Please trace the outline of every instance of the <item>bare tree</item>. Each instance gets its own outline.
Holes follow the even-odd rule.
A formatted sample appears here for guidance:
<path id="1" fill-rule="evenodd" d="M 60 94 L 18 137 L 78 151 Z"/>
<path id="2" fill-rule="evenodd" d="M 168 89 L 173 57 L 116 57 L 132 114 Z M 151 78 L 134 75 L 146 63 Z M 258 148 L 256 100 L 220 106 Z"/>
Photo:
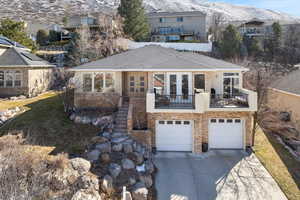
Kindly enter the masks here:
<path id="1" fill-rule="evenodd" d="M 246 73 L 245 72 L 244 81 L 244 87 L 253 91 L 257 92 L 257 104 L 258 108 L 257 112 L 254 112 L 253 116 L 252 139 L 252 144 L 254 145 L 255 138 L 255 134 L 257 130 L 263 119 L 262 114 L 262 113 L 265 109 L 267 97 L 268 90 L 277 79 L 281 77 L 286 73 L 289 71 L 283 66 L 279 64 L 275 63 L 259 62 L 252 61 L 247 64 L 247 67 L 251 70 Z"/>
<path id="2" fill-rule="evenodd" d="M 225 18 L 223 14 L 217 12 L 212 15 L 212 19 L 210 29 L 210 33 L 211 33 L 213 37 L 213 41 L 215 41 L 219 40 L 221 36 L 222 26 L 225 21 Z"/>

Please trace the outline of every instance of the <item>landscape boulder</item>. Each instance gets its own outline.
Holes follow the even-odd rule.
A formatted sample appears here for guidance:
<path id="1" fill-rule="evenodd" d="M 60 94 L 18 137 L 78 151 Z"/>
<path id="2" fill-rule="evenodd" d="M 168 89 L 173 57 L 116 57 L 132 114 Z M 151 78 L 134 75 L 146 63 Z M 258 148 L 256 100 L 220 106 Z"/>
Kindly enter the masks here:
<path id="1" fill-rule="evenodd" d="M 86 190 L 82 189 L 78 191 L 73 195 L 73 196 L 71 200 L 101 200 L 101 196 L 100 196 L 98 191 L 90 190 Z"/>
<path id="2" fill-rule="evenodd" d="M 81 175 L 83 175 L 90 171 L 91 166 L 90 162 L 82 158 L 73 158 L 75 159 L 71 159 L 70 162 L 71 165 L 74 170 L 79 171 L 77 172 Z"/>
<path id="3" fill-rule="evenodd" d="M 92 152 L 87 153 L 87 159 L 90 161 L 94 161 L 98 160 L 100 155 L 100 151 L 96 149 L 94 150 L 90 151 Z"/>
<path id="4" fill-rule="evenodd" d="M 121 166 L 115 163 L 111 163 L 108 168 L 110 175 L 114 178 L 115 178 L 120 174 L 121 170 Z"/>
<path id="5" fill-rule="evenodd" d="M 133 188 L 132 193 L 133 200 L 147 200 L 148 196 L 148 190 L 143 183 L 139 182 L 140 183 L 135 184 Z"/>
<path id="6" fill-rule="evenodd" d="M 122 161 L 122 165 L 123 169 L 127 169 L 126 170 L 130 169 L 134 169 L 135 167 L 135 166 L 134 162 L 129 159 L 123 159 Z"/>
<path id="7" fill-rule="evenodd" d="M 105 142 L 107 143 L 98 144 L 94 147 L 102 153 L 110 153 L 111 151 L 111 143 L 109 142 Z"/>

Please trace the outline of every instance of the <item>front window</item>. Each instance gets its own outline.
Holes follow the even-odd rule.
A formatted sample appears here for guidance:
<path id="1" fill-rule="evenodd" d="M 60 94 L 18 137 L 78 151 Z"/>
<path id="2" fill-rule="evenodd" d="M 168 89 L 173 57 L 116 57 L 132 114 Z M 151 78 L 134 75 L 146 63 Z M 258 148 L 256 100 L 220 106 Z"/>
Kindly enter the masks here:
<path id="1" fill-rule="evenodd" d="M 86 92 L 113 92 L 114 90 L 114 73 L 106 72 L 96 72 L 98 73 L 84 74 L 83 77 L 83 91 Z"/>
<path id="2" fill-rule="evenodd" d="M 22 75 L 20 71 L 16 71 L 15 74 L 14 86 L 17 87 L 21 87 Z"/>
<path id="3" fill-rule="evenodd" d="M 106 73 L 105 76 L 105 92 L 113 92 L 114 88 L 114 84 L 113 73 Z"/>
<path id="4" fill-rule="evenodd" d="M 94 91 L 97 92 L 103 92 L 104 88 L 104 74 L 102 73 L 96 73 L 94 77 Z"/>
<path id="5" fill-rule="evenodd" d="M 165 82 L 165 78 L 164 74 L 154 74 L 154 79 L 153 77 L 154 84 L 153 82 L 154 88 L 154 90 L 155 94 L 163 95 L 164 94 Z"/>
<path id="6" fill-rule="evenodd" d="M 13 72 L 11 71 L 6 71 L 6 75 L 5 73 L 6 79 L 6 87 L 13 87 Z"/>
<path id="7" fill-rule="evenodd" d="M 92 75 L 90 74 L 84 74 L 83 79 L 83 91 L 86 92 L 91 92 L 92 90 Z"/>
<path id="8" fill-rule="evenodd" d="M 203 74 L 196 74 L 194 77 L 194 87 L 197 92 L 199 91 L 197 90 L 205 90 L 205 75 Z"/>

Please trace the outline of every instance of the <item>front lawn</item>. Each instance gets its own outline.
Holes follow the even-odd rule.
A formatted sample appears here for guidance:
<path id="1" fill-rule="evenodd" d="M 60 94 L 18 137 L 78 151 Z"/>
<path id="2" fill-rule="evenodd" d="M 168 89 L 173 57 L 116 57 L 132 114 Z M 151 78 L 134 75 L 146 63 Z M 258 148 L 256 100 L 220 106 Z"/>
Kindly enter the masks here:
<path id="1" fill-rule="evenodd" d="M 21 107 L 27 111 L 21 114 L 1 128 L 0 129 L 0 136 L 12 132 L 18 132 L 22 131 L 25 135 L 27 135 L 31 142 L 36 145 L 48 146 L 52 146 L 56 147 L 54 153 L 64 152 L 69 153 L 82 153 L 86 145 L 89 143 L 90 139 L 96 135 L 99 129 L 91 125 L 86 125 L 76 124 L 69 120 L 66 113 L 64 111 L 62 102 L 58 92 L 49 92 L 37 97 L 29 99 L 13 101 L 0 101 L 0 110 L 11 108 L 17 106 Z"/>
<path id="2" fill-rule="evenodd" d="M 288 198 L 288 199 L 293 200 L 300 200 L 300 163 L 289 153 L 287 149 L 285 149 L 283 145 L 279 143 L 275 136 L 271 134 L 265 133 L 259 128 L 256 135 L 256 141 L 254 149 L 256 155 L 269 172 L 272 175 Z"/>

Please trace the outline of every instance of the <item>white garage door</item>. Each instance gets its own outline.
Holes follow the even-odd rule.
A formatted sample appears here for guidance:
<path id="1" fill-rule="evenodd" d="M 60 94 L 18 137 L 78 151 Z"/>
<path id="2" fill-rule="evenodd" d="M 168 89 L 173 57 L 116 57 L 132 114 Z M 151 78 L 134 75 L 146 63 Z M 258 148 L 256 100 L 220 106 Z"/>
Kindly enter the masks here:
<path id="1" fill-rule="evenodd" d="M 240 119 L 210 119 L 209 128 L 209 148 L 214 149 L 243 149 L 244 145 L 243 132 L 243 121 Z"/>
<path id="2" fill-rule="evenodd" d="M 156 147 L 158 151 L 192 151 L 192 122 L 190 121 L 168 121 L 158 120 L 160 121 L 156 121 Z"/>

